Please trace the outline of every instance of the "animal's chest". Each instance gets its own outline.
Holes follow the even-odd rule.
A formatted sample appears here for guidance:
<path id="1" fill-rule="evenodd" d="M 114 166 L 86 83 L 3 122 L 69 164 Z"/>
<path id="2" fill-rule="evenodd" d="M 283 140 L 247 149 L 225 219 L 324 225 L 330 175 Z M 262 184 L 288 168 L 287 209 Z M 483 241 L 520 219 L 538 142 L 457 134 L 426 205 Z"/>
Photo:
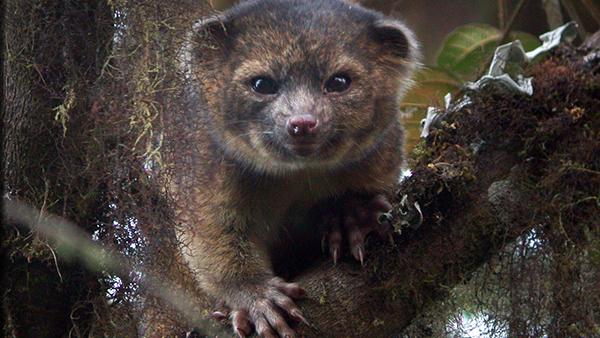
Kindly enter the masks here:
<path id="1" fill-rule="evenodd" d="M 292 184 L 275 184 L 262 190 L 256 190 L 252 197 L 252 202 L 246 206 L 246 212 L 249 217 L 250 230 L 256 240 L 269 245 L 273 242 L 278 242 L 299 232 L 317 232 L 319 226 L 315 220 L 318 216 L 320 206 L 333 196 L 340 194 L 342 189 L 335 189 L 319 180 L 313 180 L 309 182 L 296 182 Z"/>

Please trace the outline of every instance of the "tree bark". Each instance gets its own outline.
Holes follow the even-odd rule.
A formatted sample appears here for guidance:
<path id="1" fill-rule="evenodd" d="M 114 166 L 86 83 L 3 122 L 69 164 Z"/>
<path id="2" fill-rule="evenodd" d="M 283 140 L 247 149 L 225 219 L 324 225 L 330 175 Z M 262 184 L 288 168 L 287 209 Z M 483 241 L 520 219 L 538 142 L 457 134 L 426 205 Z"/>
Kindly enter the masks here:
<path id="1" fill-rule="evenodd" d="M 112 15 L 106 1 L 56 1 L 52 0 L 26 1 L 15 0 L 6 2 L 3 14 L 5 22 L 4 36 L 7 47 L 3 57 L 4 91 L 2 116 L 3 124 L 3 181 L 7 196 L 25 201 L 43 210 L 55 213 L 73 220 L 90 232 L 101 207 L 101 183 L 98 179 L 98 162 L 94 160 L 93 121 L 90 117 L 91 101 L 95 81 L 110 49 L 112 32 Z M 60 337 L 69 335 L 84 336 L 90 331 L 94 311 L 88 300 L 103 293 L 96 275 L 58 256 L 43 238 L 16 224 L 8 224 L 1 244 L 4 251 L 2 293 L 6 336 L 27 337 Z"/>
<path id="2" fill-rule="evenodd" d="M 490 256 L 527 229 L 528 223 L 524 219 L 512 224 L 504 224 L 495 217 L 494 205 L 490 203 L 488 194 L 494 182 L 505 182 L 512 166 L 518 163 L 511 154 L 493 151 L 486 155 L 501 166 L 494 164 L 495 170 L 478 179 L 468 190 L 467 195 L 449 202 L 448 208 L 460 208 L 458 215 L 440 220 L 435 217 L 435 209 L 424 208 L 425 222 L 410 238 L 398 243 L 394 249 L 379 247 L 370 253 L 365 269 L 349 262 L 336 267 L 326 262 L 299 278 L 299 282 L 307 288 L 310 299 L 301 305 L 309 321 L 321 329 L 317 336 L 344 337 L 359 337 L 364 336 L 383 337 L 397 334 L 433 301 L 441 300 L 454 285 L 467 279 L 469 274 L 486 261 Z M 423 183 L 409 179 L 402 187 L 409 191 L 417 191 L 412 185 L 419 185 Z M 527 212 L 515 201 L 509 201 L 510 212 Z M 475 173 L 481 175 L 481 168 L 476 168 Z M 500 194 L 509 194 L 509 191 L 503 190 Z M 440 196 L 444 201 L 448 198 Z"/>

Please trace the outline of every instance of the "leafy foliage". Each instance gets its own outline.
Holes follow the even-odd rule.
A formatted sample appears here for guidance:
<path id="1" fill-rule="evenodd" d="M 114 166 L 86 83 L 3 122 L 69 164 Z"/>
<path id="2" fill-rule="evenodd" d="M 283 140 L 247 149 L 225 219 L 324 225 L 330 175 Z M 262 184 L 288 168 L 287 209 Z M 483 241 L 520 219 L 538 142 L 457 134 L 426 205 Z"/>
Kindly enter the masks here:
<path id="1" fill-rule="evenodd" d="M 409 133 L 407 141 L 407 145 L 410 150 L 418 141 L 420 121 L 424 116 L 428 106 L 442 106 L 444 96 L 448 93 L 456 94 L 462 88 L 462 84 L 468 81 L 473 80 L 483 73 L 492 57 L 496 48 L 502 41 L 503 32 L 492 26 L 485 24 L 467 24 L 456 29 L 447 36 L 438 54 L 435 64 L 426 66 L 419 70 L 415 77 L 416 85 L 409 91 L 401 104 L 401 108 L 408 114 L 405 122 Z M 532 50 L 541 44 L 538 38 L 528 33 L 522 32 L 513 32 L 508 35 L 509 40 L 520 40 L 526 50 Z"/>
<path id="2" fill-rule="evenodd" d="M 484 71 L 492 57 L 495 49 L 501 42 L 503 32 L 492 26 L 484 24 L 469 24 L 458 28 L 447 36 L 438 54 L 435 64 L 421 69 L 416 76 L 417 85 L 408 93 L 402 105 L 405 110 L 410 110 L 415 108 L 421 112 L 429 106 L 434 105 L 440 105 L 445 94 L 457 92 L 461 87 L 462 83 L 474 79 Z M 514 32 L 508 35 L 510 40 L 520 40 L 526 50 L 531 50 L 540 45 L 539 40 L 533 35 L 523 32 Z"/>

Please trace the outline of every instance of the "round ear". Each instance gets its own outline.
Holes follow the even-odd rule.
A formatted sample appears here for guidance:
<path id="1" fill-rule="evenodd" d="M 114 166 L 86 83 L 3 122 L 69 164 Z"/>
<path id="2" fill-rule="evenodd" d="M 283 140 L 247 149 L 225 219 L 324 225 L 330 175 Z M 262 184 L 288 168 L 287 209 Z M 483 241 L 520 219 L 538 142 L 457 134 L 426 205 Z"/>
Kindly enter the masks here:
<path id="1" fill-rule="evenodd" d="M 231 34 L 231 23 L 224 15 L 216 15 L 206 18 L 204 18 L 195 23 L 193 27 L 193 31 L 195 36 L 195 47 L 204 54 L 221 50 L 226 46 Z"/>
<path id="2" fill-rule="evenodd" d="M 379 19 L 373 22 L 371 28 L 371 38 L 381 47 L 380 52 L 385 61 L 395 64 L 404 64 L 408 61 L 414 62 L 419 60 L 418 45 L 413 34 L 401 21 L 392 19 L 385 18 Z"/>

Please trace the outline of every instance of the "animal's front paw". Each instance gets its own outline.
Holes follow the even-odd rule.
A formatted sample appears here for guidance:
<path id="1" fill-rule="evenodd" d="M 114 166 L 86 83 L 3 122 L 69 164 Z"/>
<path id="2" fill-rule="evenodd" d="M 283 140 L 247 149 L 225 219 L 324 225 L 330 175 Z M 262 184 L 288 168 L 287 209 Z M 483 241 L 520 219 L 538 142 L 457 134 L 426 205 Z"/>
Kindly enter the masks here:
<path id="1" fill-rule="evenodd" d="M 262 285 L 244 285 L 238 290 L 231 290 L 230 300 L 228 304 L 222 301 L 215 312 L 213 312 L 213 317 L 219 320 L 230 319 L 234 332 L 240 337 L 247 337 L 255 330 L 262 337 L 268 338 L 275 337 L 295 337 L 295 332 L 290 328 L 287 318 L 308 324 L 301 312 L 292 299 L 304 298 L 305 290 L 295 283 L 288 283 L 275 276 Z"/>
<path id="2" fill-rule="evenodd" d="M 393 244 L 392 229 L 390 222 L 391 218 L 390 213 L 392 206 L 384 195 L 379 194 L 371 197 L 353 196 L 343 200 L 341 206 L 338 210 L 325 213 L 323 220 L 322 236 L 321 243 L 324 251 L 327 245 L 335 265 L 340 257 L 344 235 L 350 251 L 354 258 L 364 264 L 365 250 L 365 237 L 373 231 L 383 240 L 388 240 Z"/>

